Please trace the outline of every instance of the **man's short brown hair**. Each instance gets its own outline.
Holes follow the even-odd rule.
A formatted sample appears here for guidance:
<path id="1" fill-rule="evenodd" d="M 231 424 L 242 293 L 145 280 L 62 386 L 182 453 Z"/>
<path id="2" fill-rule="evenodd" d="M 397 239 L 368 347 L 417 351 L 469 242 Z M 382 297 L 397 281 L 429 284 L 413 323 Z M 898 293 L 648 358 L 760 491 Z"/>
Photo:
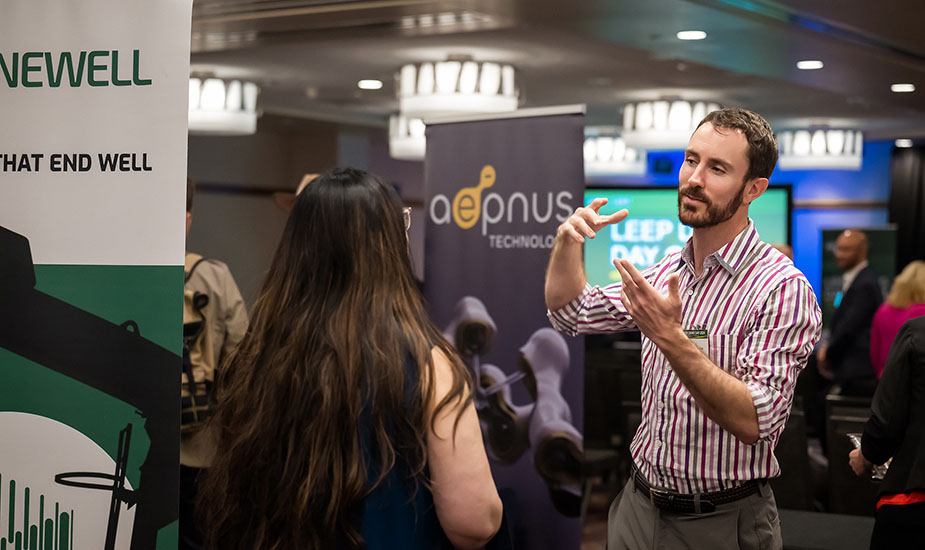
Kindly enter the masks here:
<path id="1" fill-rule="evenodd" d="M 770 178 L 778 159 L 778 144 L 770 125 L 761 115 L 745 109 L 737 108 L 727 108 L 711 112 L 699 123 L 697 128 L 708 122 L 715 128 L 740 130 L 746 138 L 748 146 L 747 155 L 750 164 L 743 181 L 748 181 L 754 178 Z"/>

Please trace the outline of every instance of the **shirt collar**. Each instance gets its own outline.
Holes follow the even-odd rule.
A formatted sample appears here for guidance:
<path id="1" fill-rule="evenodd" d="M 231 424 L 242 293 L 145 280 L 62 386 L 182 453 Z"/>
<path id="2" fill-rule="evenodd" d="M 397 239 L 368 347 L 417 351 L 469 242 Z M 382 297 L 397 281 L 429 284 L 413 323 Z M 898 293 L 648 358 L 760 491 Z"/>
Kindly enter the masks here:
<path id="1" fill-rule="evenodd" d="M 710 269 L 717 263 L 731 274 L 735 274 L 750 255 L 754 248 L 760 241 L 757 231 L 750 217 L 747 226 L 734 238 L 719 249 L 706 257 L 704 261 L 704 269 Z M 693 239 L 691 236 L 682 250 L 680 263 L 690 265 L 693 269 L 694 263 Z"/>
<path id="2" fill-rule="evenodd" d="M 846 293 L 860 272 L 862 270 L 869 265 L 867 260 L 864 260 L 843 274 L 842 285 L 842 291 Z"/>

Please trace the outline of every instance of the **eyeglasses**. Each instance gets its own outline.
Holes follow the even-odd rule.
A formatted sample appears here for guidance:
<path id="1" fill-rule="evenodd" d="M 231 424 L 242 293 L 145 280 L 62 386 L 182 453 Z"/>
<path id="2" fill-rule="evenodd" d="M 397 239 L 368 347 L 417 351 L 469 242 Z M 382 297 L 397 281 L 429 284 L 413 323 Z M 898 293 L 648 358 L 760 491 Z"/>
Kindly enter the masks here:
<path id="1" fill-rule="evenodd" d="M 402 212 L 406 231 L 410 230 L 411 222 L 411 207 L 403 207 Z"/>

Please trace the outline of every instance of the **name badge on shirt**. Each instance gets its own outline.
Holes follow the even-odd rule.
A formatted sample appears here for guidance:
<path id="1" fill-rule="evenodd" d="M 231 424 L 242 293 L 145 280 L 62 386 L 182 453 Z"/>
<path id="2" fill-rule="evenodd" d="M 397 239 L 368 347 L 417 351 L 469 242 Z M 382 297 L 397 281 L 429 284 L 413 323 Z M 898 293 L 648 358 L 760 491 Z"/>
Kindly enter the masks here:
<path id="1" fill-rule="evenodd" d="M 704 354 L 708 354 L 708 332 L 704 329 L 694 329 L 690 330 L 684 330 L 684 332 L 687 336 Z"/>

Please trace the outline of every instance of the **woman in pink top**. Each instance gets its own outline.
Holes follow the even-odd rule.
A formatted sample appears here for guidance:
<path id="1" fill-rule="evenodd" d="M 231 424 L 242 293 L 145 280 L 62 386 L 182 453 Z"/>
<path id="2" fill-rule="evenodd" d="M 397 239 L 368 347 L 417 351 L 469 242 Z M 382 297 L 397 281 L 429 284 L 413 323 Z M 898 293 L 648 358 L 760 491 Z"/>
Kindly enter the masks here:
<path id="1" fill-rule="evenodd" d="M 920 316 L 925 315 L 925 262 L 917 260 L 908 264 L 894 281 L 892 288 L 884 303 L 880 306 L 874 316 L 871 333 L 871 344 L 870 349 L 872 362 L 876 376 L 881 377 L 889 349 L 901 325 L 909 319 Z"/>

